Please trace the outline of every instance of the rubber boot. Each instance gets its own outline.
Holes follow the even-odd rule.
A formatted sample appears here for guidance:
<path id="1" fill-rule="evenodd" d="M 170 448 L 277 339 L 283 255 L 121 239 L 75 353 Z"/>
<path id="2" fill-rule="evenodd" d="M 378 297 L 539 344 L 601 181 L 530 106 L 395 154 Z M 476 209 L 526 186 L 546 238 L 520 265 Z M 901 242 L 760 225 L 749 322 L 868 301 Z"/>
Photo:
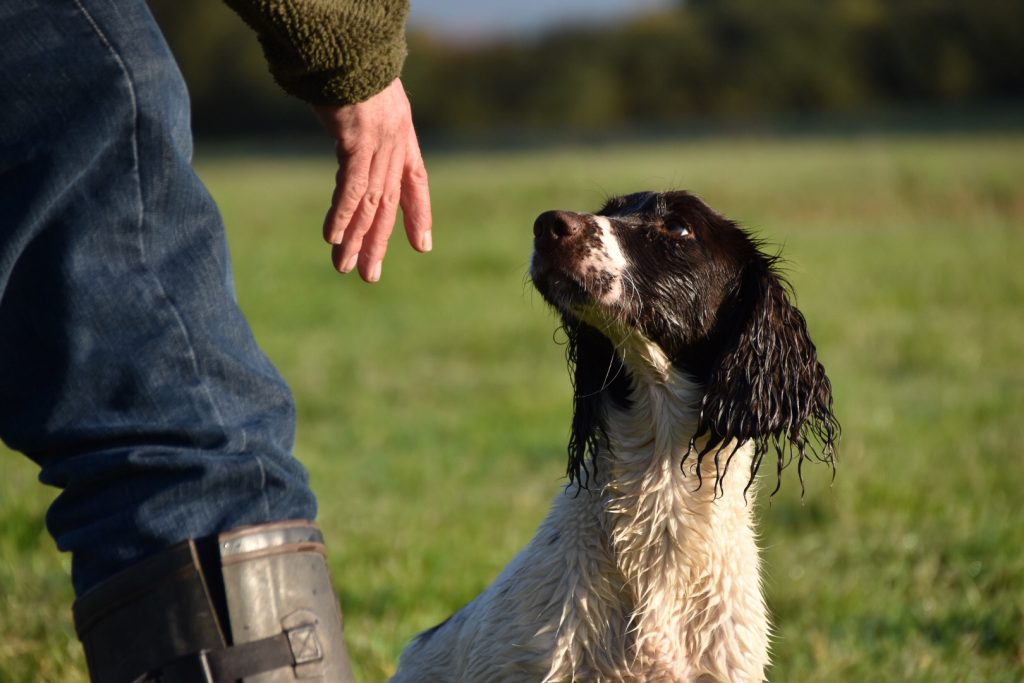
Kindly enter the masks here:
<path id="1" fill-rule="evenodd" d="M 354 680 L 343 638 L 341 613 L 326 564 L 323 537 L 314 521 L 294 521 L 240 528 L 212 538 L 184 541 L 127 569 L 84 594 L 74 605 L 75 624 L 94 683 L 271 683 L 302 682 L 350 683 Z"/>

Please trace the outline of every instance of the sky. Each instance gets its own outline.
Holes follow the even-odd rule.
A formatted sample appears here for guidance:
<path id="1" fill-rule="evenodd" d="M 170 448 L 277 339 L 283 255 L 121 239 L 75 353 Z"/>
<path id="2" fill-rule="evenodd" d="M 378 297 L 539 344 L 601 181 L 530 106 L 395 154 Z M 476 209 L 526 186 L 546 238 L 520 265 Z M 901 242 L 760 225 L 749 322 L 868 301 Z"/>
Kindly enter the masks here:
<path id="1" fill-rule="evenodd" d="M 411 26 L 426 28 L 441 34 L 469 39 L 476 37 L 500 34 L 527 34 L 566 23 L 611 21 L 618 17 L 670 5 L 668 0 L 411 0 Z"/>

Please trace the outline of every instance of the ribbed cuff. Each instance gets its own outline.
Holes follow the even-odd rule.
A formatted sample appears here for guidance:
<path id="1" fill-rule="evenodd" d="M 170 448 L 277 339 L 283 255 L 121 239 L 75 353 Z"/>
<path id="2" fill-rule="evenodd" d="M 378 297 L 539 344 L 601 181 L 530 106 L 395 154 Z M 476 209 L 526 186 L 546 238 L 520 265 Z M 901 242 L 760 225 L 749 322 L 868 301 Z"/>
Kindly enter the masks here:
<path id="1" fill-rule="evenodd" d="M 381 91 L 400 75 L 406 52 L 404 29 L 408 10 L 408 0 L 225 0 L 257 33 L 275 81 L 288 93 L 314 104 L 342 105 L 360 102 Z"/>

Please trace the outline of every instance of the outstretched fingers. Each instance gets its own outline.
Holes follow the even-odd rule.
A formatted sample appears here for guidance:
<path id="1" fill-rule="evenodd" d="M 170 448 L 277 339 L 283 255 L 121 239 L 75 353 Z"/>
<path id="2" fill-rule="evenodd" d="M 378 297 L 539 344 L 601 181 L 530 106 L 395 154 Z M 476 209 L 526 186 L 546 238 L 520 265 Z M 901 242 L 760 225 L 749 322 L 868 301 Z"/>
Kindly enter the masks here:
<path id="1" fill-rule="evenodd" d="M 358 266 L 361 277 L 368 282 L 375 282 L 380 279 L 382 264 L 396 221 L 402 185 L 402 167 L 404 155 L 399 147 L 391 152 L 387 167 L 382 192 L 372 220 L 361 242 L 358 259 Z"/>
<path id="2" fill-rule="evenodd" d="M 375 283 L 380 277 L 382 264 L 400 205 L 403 210 L 405 226 L 411 245 L 421 253 L 432 249 L 430 198 L 426 172 L 413 126 L 409 104 L 400 81 L 396 79 L 385 90 L 362 103 L 340 107 L 322 106 L 315 108 L 328 131 L 337 140 L 338 169 L 330 208 L 324 221 L 323 232 L 325 240 L 332 244 L 332 260 L 337 271 L 348 273 L 357 267 L 364 280 Z"/>
<path id="3" fill-rule="evenodd" d="M 324 223 L 324 239 L 331 244 L 340 245 L 368 189 L 371 168 L 374 157 L 374 150 L 367 148 L 359 148 L 350 153 L 345 152 L 339 142 L 337 146 L 338 168 L 335 178 L 335 187 L 330 208 L 326 215 Z"/>
<path id="4" fill-rule="evenodd" d="M 360 178 L 354 183 L 357 188 L 364 188 L 349 219 L 339 243 L 340 249 L 335 261 L 335 266 L 340 272 L 347 273 L 352 271 L 360 260 L 364 238 L 374 223 L 380 208 L 385 190 L 385 184 L 388 174 L 388 167 L 392 150 L 386 149 L 375 152 L 365 180 Z M 342 194 L 343 200 L 347 190 L 343 190 Z M 361 269 L 361 274 L 365 276 L 365 272 Z M 350 179 L 346 179 L 347 187 Z"/>
<path id="5" fill-rule="evenodd" d="M 428 252 L 432 250 L 432 216 L 428 176 L 414 131 L 410 131 L 410 137 L 402 170 L 400 201 L 403 212 L 405 229 L 411 246 L 421 252 Z"/>

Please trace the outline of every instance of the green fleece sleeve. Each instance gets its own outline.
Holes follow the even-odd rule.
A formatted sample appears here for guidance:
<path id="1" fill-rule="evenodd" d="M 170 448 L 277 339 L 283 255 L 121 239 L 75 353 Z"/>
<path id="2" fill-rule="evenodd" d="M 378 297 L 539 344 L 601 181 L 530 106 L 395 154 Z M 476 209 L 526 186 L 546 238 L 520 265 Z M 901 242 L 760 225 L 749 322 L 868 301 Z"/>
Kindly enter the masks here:
<path id="1" fill-rule="evenodd" d="M 360 102 L 381 91 L 400 74 L 406 51 L 404 28 L 408 10 L 408 0 L 224 0 L 234 10 L 256 31 L 273 76 L 285 91 L 313 104 L 348 104 Z"/>

